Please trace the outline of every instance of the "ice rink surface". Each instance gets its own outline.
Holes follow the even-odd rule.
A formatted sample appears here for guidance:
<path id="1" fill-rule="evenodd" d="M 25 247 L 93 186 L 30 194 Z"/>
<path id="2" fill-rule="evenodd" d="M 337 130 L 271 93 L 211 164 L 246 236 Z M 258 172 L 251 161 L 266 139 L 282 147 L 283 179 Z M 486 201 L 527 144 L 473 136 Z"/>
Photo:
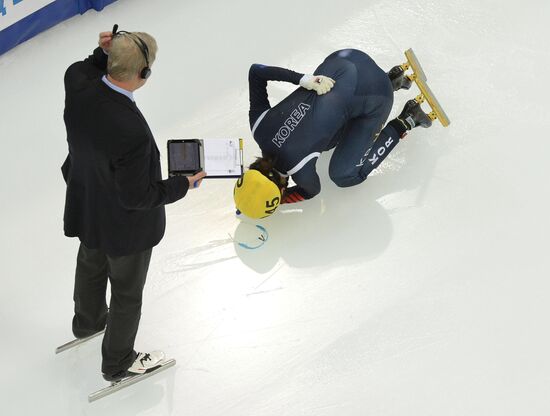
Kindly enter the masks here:
<path id="1" fill-rule="evenodd" d="M 519 2 L 485 1 L 381 0 L 302 1 L 120 0 L 100 13 L 90 12 L 61 24 L 0 57 L 1 221 L 2 277 L 0 295 L 2 369 L 0 394 L 2 415 L 355 416 L 550 415 L 550 257 L 548 253 L 550 222 L 548 79 L 550 3 L 546 0 Z M 96 45 L 98 32 L 111 29 L 115 22 L 124 30 L 144 30 L 156 36 L 160 49 L 149 84 L 135 94 L 137 103 L 148 120 L 166 163 L 166 140 L 176 137 L 244 137 L 247 164 L 259 153 L 248 128 L 247 70 L 252 63 L 272 64 L 310 73 L 333 50 L 350 47 L 366 50 L 385 70 L 404 62 L 403 50 L 413 47 L 427 74 L 429 83 L 453 122 L 449 128 L 414 129 L 365 184 L 340 190 L 327 179 L 328 153 L 318 162 L 323 188 L 320 197 L 279 211 L 262 222 L 240 221 L 234 215 L 231 180 L 210 180 L 167 209 L 168 221 L 166 236 L 153 253 L 136 349 L 162 349 L 177 361 L 177 367 L 90 405 L 86 395 L 106 385 L 100 374 L 100 339 L 56 357 L 53 348 L 71 339 L 72 289 L 78 240 L 63 237 L 62 220 L 65 187 L 59 170 L 67 151 L 63 118 L 63 74 L 68 65 L 87 56 Z M 254 240 L 258 223 L 269 232 L 269 240 L 258 250 L 244 250 L 233 241 Z M 292 85 L 271 85 L 272 104 L 293 89 Z M 415 92 L 397 92 L 392 117 Z"/>

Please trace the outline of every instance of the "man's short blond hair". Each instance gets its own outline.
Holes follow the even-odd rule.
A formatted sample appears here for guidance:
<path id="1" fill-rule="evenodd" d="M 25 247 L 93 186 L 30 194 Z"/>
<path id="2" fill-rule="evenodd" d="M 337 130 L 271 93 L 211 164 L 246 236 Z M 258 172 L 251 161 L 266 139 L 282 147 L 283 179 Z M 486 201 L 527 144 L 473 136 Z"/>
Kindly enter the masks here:
<path id="1" fill-rule="evenodd" d="M 133 32 L 115 35 L 112 41 L 108 59 L 107 70 L 108 74 L 117 81 L 128 81 L 140 74 L 143 69 L 147 66 L 145 58 L 138 44 L 141 45 L 140 40 L 147 46 L 148 52 L 148 63 L 150 68 L 155 60 L 158 49 L 156 41 L 151 35 L 143 32 Z"/>

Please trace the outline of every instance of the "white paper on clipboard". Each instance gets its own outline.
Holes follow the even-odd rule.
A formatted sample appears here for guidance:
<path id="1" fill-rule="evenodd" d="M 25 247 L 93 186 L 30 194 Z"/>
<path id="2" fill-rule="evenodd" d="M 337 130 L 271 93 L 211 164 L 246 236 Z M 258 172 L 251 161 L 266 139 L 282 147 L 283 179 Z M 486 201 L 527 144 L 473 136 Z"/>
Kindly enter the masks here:
<path id="1" fill-rule="evenodd" d="M 204 170 L 210 178 L 217 177 L 240 177 L 243 171 L 243 162 L 242 158 L 243 150 L 243 143 L 242 139 L 220 139 L 211 138 L 207 139 L 202 139 L 204 147 Z"/>

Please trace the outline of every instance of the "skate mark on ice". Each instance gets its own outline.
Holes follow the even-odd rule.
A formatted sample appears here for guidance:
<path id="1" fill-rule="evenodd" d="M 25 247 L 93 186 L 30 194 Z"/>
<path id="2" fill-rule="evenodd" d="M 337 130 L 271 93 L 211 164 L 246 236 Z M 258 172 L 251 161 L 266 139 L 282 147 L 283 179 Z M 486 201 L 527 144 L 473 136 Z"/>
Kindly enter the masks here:
<path id="1" fill-rule="evenodd" d="M 219 257 L 220 256 L 216 249 L 218 248 L 233 243 L 231 239 L 226 239 L 222 240 L 214 240 L 205 245 L 188 249 L 184 251 L 170 254 L 165 257 L 162 272 L 168 274 L 176 273 L 203 268 L 230 260 L 234 259 L 238 256 Z M 207 257 L 204 259 L 196 260 L 201 257 Z"/>
<path id="2" fill-rule="evenodd" d="M 248 294 L 245 296 L 250 296 L 269 293 L 276 291 L 278 291 L 284 289 L 283 287 L 277 287 L 277 288 L 266 290 L 254 292 Z"/>
<path id="3" fill-rule="evenodd" d="M 272 292 L 274 291 L 283 289 L 283 287 L 273 288 L 275 289 L 263 290 L 257 290 L 261 287 L 267 282 L 277 273 L 282 269 L 283 265 L 284 264 L 280 264 L 272 273 L 257 286 L 252 290 L 254 291 L 249 293 L 245 296 L 250 296 L 258 294 L 262 294 Z"/>

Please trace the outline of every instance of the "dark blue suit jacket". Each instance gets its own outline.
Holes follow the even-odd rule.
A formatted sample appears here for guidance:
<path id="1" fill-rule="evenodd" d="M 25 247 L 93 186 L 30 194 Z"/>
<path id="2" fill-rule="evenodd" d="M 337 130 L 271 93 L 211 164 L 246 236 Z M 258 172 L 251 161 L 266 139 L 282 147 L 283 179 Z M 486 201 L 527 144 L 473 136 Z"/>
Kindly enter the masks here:
<path id="1" fill-rule="evenodd" d="M 92 249 L 99 249 L 110 256 L 120 256 L 134 254 L 154 246 L 163 238 L 165 227 L 165 205 L 183 198 L 188 190 L 188 181 L 186 177 L 173 177 L 163 181 L 161 175 L 160 155 L 153 136 L 142 114 L 129 98 L 109 88 L 101 79 L 106 70 L 107 56 L 98 48 L 85 60 L 71 65 L 65 73 L 65 89 L 66 95 L 64 116 L 67 132 L 69 154 L 61 169 L 67 186 L 64 219 L 64 233 L 70 237 L 78 237 L 85 246 Z"/>

